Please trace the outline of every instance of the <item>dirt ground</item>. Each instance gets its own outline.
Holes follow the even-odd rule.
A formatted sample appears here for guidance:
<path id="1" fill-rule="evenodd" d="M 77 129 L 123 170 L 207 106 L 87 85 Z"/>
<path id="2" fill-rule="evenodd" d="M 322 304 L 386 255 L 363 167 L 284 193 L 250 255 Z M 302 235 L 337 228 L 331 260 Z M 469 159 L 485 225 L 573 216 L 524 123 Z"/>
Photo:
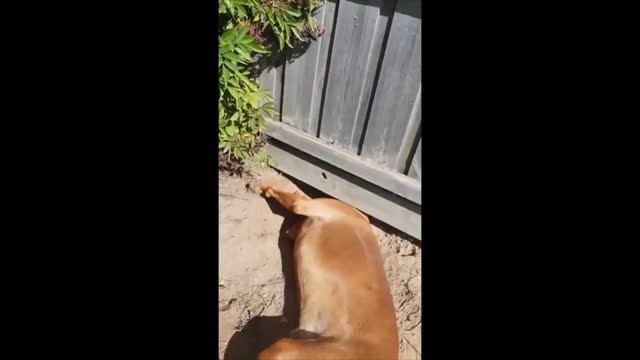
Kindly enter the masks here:
<path id="1" fill-rule="evenodd" d="M 275 203 L 247 190 L 246 185 L 257 178 L 277 174 L 272 169 L 252 170 L 253 175 L 242 178 L 219 174 L 219 284 L 219 359 L 230 360 L 253 360 L 258 352 L 285 335 L 297 322 L 297 307 L 292 276 L 292 242 L 280 235 L 295 219 Z M 400 360 L 420 359 L 421 351 L 421 249 L 419 243 L 402 234 L 392 234 L 393 230 L 373 221 L 374 230 L 378 236 L 395 305 L 400 336 Z M 297 182 L 297 187 L 312 198 L 320 195 L 317 191 Z"/>

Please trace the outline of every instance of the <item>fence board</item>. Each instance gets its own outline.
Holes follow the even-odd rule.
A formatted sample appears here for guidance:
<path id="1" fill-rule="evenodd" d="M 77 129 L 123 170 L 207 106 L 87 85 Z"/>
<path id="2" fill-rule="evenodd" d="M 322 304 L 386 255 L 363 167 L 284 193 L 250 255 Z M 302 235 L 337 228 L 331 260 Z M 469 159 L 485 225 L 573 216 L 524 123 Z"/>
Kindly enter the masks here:
<path id="1" fill-rule="evenodd" d="M 320 138 L 342 149 L 357 153 L 359 146 L 376 71 L 390 11 L 384 11 L 394 6 L 396 0 L 345 1 L 340 1 L 339 10 L 337 16 L 336 35 L 332 49 L 332 54 L 324 105 L 320 133 Z"/>
<path id="2" fill-rule="evenodd" d="M 422 164 L 421 160 L 422 160 L 421 154 L 422 156 L 421 141 L 423 140 L 420 140 L 416 149 L 416 151 L 414 155 L 408 175 L 413 178 L 420 179 L 422 179 Z"/>
<path id="3" fill-rule="evenodd" d="M 325 33 L 315 41 L 311 41 L 293 49 L 286 49 L 289 54 L 295 53 L 291 62 L 285 63 L 284 88 L 284 94 L 282 110 L 282 121 L 308 133 L 316 134 L 320 115 L 320 107 L 322 92 L 326 75 L 327 61 L 331 40 L 336 3 L 328 2 L 320 8 L 315 17 L 325 28 Z M 302 52 L 302 56 L 298 57 Z"/>
<path id="4" fill-rule="evenodd" d="M 270 91 L 270 92 L 275 104 L 275 108 L 279 110 L 281 105 L 282 77 L 282 66 L 271 68 L 267 68 L 260 74 L 259 81 L 263 88 Z M 279 120 L 279 114 L 278 118 L 273 120 Z"/>
<path id="5" fill-rule="evenodd" d="M 364 181 L 339 168 L 330 165 L 318 159 L 309 156 L 281 143 L 271 143 L 268 148 L 269 153 L 278 163 L 278 169 L 314 187 L 359 209 L 365 213 L 399 229 L 421 241 L 421 210 L 420 206 L 407 201 L 401 197 L 397 197 L 378 187 Z"/>
<path id="6" fill-rule="evenodd" d="M 394 169 L 399 172 L 406 173 L 411 163 L 413 151 L 412 151 L 420 139 L 421 113 L 421 86 L 414 102 L 413 107 L 407 126 L 403 139 L 400 145 L 400 148 L 396 157 L 395 165 Z"/>
<path id="7" fill-rule="evenodd" d="M 419 0 L 398 0 L 392 23 L 377 87 L 365 136 L 361 155 L 389 168 L 395 167 L 398 154 L 414 108 L 421 81 L 421 21 L 419 17 L 421 5 Z"/>
<path id="8" fill-rule="evenodd" d="M 421 204 L 421 188 L 420 183 L 402 174 L 390 171 L 367 161 L 355 155 L 331 146 L 323 141 L 295 129 L 286 124 L 267 121 L 268 128 L 266 134 L 301 151 L 320 159 L 328 163 L 385 189 L 390 192 L 412 201 L 417 204 Z"/>

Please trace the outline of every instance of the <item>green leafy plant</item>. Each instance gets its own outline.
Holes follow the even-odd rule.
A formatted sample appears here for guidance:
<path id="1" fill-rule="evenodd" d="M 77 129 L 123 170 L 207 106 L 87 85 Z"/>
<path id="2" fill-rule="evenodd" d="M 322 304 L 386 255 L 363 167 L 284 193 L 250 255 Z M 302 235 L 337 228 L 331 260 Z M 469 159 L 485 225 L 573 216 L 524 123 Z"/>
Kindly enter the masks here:
<path id="1" fill-rule="evenodd" d="M 321 27 L 316 23 L 312 12 L 321 5 L 323 1 L 313 0 L 221 0 L 219 4 L 219 18 L 221 26 L 219 33 L 218 75 L 219 79 L 218 119 L 219 125 L 219 151 L 230 160 L 243 161 L 257 156 L 261 165 L 273 165 L 263 149 L 262 130 L 266 129 L 265 119 L 277 116 L 272 97 L 255 79 L 251 78 L 248 66 L 255 61 L 256 54 L 268 54 L 272 51 L 266 47 L 271 37 L 278 43 L 277 51 L 282 51 L 285 45 L 292 47 L 295 40 L 304 41 L 317 38 L 322 32 Z"/>
<path id="2" fill-rule="evenodd" d="M 220 96 L 218 101 L 219 125 L 219 147 L 223 153 L 228 153 L 237 159 L 245 159 L 253 155 L 253 150 L 257 146 L 260 133 L 266 127 L 264 119 L 276 114 L 270 94 L 262 89 L 258 83 L 248 77 L 250 72 L 246 69 L 247 63 L 253 60 L 250 55 L 251 52 L 267 53 L 266 49 L 255 42 L 254 38 L 247 35 L 248 27 L 239 30 L 235 28 L 225 31 L 220 38 L 219 61 L 218 67 Z"/>

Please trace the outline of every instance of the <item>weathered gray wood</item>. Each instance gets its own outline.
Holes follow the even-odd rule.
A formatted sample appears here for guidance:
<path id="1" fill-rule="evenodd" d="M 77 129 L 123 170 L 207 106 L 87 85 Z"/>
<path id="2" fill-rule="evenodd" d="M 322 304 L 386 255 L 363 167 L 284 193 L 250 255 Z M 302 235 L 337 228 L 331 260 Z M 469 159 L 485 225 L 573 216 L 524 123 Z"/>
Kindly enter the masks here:
<path id="1" fill-rule="evenodd" d="M 412 153 L 411 152 L 414 146 L 421 136 L 419 133 L 421 122 L 421 87 L 420 87 L 417 94 L 405 133 L 398 152 L 395 163 L 395 170 L 405 174 L 410 165 Z"/>
<path id="2" fill-rule="evenodd" d="M 268 151 L 277 163 L 277 169 L 353 206 L 366 213 L 420 240 L 421 236 L 421 209 L 418 205 L 411 203 L 400 197 L 393 196 L 382 189 L 344 171 L 280 143 L 273 143 L 268 146 Z"/>
<path id="3" fill-rule="evenodd" d="M 363 144 L 361 155 L 391 169 L 395 168 L 397 157 L 414 108 L 421 82 L 421 21 L 420 17 L 421 1 L 417 0 L 398 0 L 393 18 L 375 94 Z"/>
<path id="4" fill-rule="evenodd" d="M 418 179 L 422 179 L 422 156 L 421 158 L 422 153 L 421 144 L 422 144 L 422 140 L 420 140 L 417 146 L 416 151 L 412 160 L 408 175 L 414 178 Z"/>
<path id="5" fill-rule="evenodd" d="M 283 123 L 267 121 L 268 129 L 264 132 L 269 136 L 297 149 L 311 155 L 367 181 L 377 185 L 393 193 L 403 197 L 417 204 L 421 204 L 421 183 L 404 175 L 381 167 L 356 155 L 336 148 L 316 138 Z"/>
<path id="6" fill-rule="evenodd" d="M 337 2 L 325 2 L 323 10 L 322 24 L 326 30 L 319 40 L 320 49 L 317 60 L 316 75 L 314 81 L 313 95 L 309 116 L 310 120 L 307 132 L 314 135 L 318 134 L 320 124 L 322 96 L 327 75 L 328 65 L 328 56 L 332 44 L 331 40 L 334 31 L 333 27 L 337 9 Z"/>
<path id="7" fill-rule="evenodd" d="M 315 17 L 325 28 L 325 32 L 320 38 L 287 51 L 295 54 L 292 62 L 285 63 L 284 94 L 282 110 L 282 121 L 297 128 L 313 134 L 317 133 L 322 91 L 324 85 L 326 68 L 336 4 L 332 2 L 328 2 L 321 7 Z"/>
<path id="8" fill-rule="evenodd" d="M 390 11 L 381 11 L 381 7 L 393 8 L 396 0 L 389 0 L 349 1 L 345 0 L 340 2 L 337 18 L 336 31 L 332 52 L 330 68 L 323 110 L 320 138 L 342 149 L 357 153 L 361 137 L 379 58 Z"/>
<path id="9" fill-rule="evenodd" d="M 265 90 L 270 90 L 271 95 L 274 101 L 276 110 L 280 109 L 281 100 L 282 82 L 282 66 L 271 68 L 267 68 L 260 74 L 259 81 Z M 280 116 L 278 114 L 278 118 L 273 120 L 279 120 Z"/>

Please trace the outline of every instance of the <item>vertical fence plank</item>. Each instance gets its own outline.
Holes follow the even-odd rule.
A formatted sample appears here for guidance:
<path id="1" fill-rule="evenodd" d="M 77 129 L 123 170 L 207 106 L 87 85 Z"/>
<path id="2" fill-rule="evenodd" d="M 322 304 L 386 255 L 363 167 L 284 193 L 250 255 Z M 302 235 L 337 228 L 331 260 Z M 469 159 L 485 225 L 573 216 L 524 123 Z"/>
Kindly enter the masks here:
<path id="1" fill-rule="evenodd" d="M 258 79 L 259 83 L 263 86 L 264 89 L 269 90 L 274 101 L 276 110 L 280 109 L 281 100 L 282 82 L 282 66 L 277 66 L 279 67 L 266 68 L 260 75 Z M 279 120 L 279 114 L 277 119 L 272 120 Z"/>
<path id="2" fill-rule="evenodd" d="M 331 36 L 336 3 L 328 1 L 318 11 L 314 17 L 325 27 L 325 33 L 315 41 L 297 45 L 294 49 L 287 49 L 288 57 L 292 59 L 285 64 L 284 85 L 284 91 L 282 107 L 282 121 L 308 133 L 315 135 L 317 131 L 322 91 L 323 89 Z"/>
<path id="3" fill-rule="evenodd" d="M 392 12 L 395 4 L 395 0 L 344 1 L 340 2 L 336 27 L 336 34 L 333 46 L 326 93 L 323 109 L 320 133 L 320 138 L 342 149 L 356 153 L 359 145 L 376 71 L 389 16 Z"/>
<path id="4" fill-rule="evenodd" d="M 385 167 L 394 168 L 396 164 L 398 154 L 412 114 L 421 82 L 421 2 L 417 0 L 398 0 L 391 27 L 377 86 L 366 131 L 361 154 L 364 158 L 368 158 Z"/>
<path id="5" fill-rule="evenodd" d="M 422 175 L 421 171 L 422 167 L 422 163 L 421 161 L 422 159 L 421 140 L 420 140 L 417 147 L 410 166 L 408 174 L 410 177 L 418 179 L 422 179 Z"/>
<path id="6" fill-rule="evenodd" d="M 413 104 L 413 108 L 408 121 L 405 133 L 398 152 L 396 158 L 394 169 L 399 172 L 405 174 L 410 166 L 413 152 L 412 151 L 416 144 L 420 139 L 420 134 L 419 134 L 421 123 L 421 86 L 420 86 L 415 100 Z"/>

